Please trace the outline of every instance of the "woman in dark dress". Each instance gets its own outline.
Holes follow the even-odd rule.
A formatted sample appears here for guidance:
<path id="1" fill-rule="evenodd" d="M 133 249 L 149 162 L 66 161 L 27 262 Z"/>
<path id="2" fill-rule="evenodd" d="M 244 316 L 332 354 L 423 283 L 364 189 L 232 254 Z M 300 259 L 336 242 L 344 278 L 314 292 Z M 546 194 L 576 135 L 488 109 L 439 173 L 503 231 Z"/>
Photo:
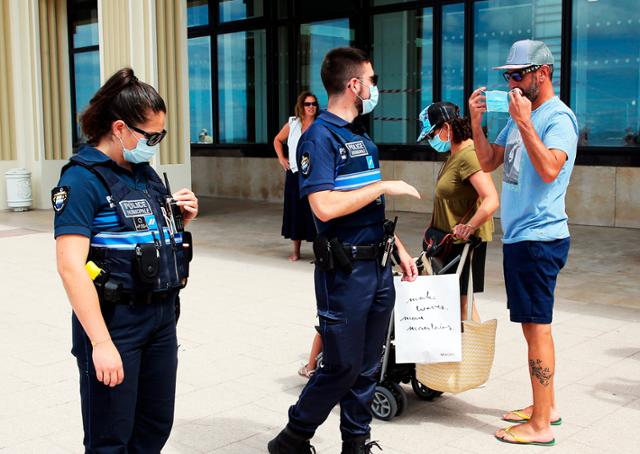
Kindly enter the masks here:
<path id="1" fill-rule="evenodd" d="M 276 136 L 273 143 L 279 162 L 286 172 L 282 229 L 281 233 L 283 237 L 292 240 L 292 253 L 288 259 L 296 262 L 300 257 L 300 249 L 302 240 L 313 241 L 316 231 L 307 197 L 300 199 L 299 191 L 298 170 L 296 160 L 296 148 L 301 135 L 305 132 L 317 117 L 319 108 L 316 96 L 308 91 L 304 91 L 298 96 L 295 108 L 295 116 L 290 117 L 288 121 Z M 284 154 L 283 145 L 287 142 L 288 157 Z"/>

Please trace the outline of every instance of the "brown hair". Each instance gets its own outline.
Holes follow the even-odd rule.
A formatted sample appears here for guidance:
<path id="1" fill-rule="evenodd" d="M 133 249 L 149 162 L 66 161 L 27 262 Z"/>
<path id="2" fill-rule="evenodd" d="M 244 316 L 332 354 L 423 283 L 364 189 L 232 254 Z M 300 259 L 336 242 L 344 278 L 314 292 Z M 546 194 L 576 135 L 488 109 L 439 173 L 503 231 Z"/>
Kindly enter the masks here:
<path id="1" fill-rule="evenodd" d="M 304 106 L 305 99 L 308 97 L 313 97 L 316 103 L 318 103 L 318 99 L 312 92 L 308 91 L 304 91 L 299 94 L 297 98 L 294 112 L 296 117 L 301 120 L 305 111 Z M 314 119 L 318 117 L 319 111 L 319 106 L 317 106 L 315 114 Z"/>
<path id="2" fill-rule="evenodd" d="M 363 64 L 371 61 L 368 55 L 363 51 L 359 49 L 350 47 L 342 47 L 330 50 L 325 56 L 321 68 L 321 77 L 325 88 L 329 96 L 339 94 L 345 90 L 347 83 L 350 79 L 361 75 Z"/>
<path id="3" fill-rule="evenodd" d="M 117 120 L 121 120 L 132 127 L 147 122 L 149 111 L 156 113 L 161 112 L 166 113 L 166 107 L 163 99 L 153 87 L 139 80 L 131 68 L 123 68 L 114 73 L 97 92 L 91 100 L 88 106 L 82 114 L 80 119 L 83 131 L 89 144 L 96 145 L 111 129 L 112 123 Z"/>
<path id="4" fill-rule="evenodd" d="M 452 129 L 452 141 L 455 143 L 459 143 L 465 140 L 472 138 L 472 130 L 470 120 L 468 117 L 457 117 L 448 122 Z"/>
<path id="5" fill-rule="evenodd" d="M 445 104 L 452 107 L 454 110 L 454 117 L 450 120 L 442 123 L 436 128 L 439 129 L 445 124 L 449 124 L 452 132 L 451 139 L 452 143 L 460 143 L 465 140 L 472 138 L 472 132 L 471 123 L 469 118 L 460 116 L 460 109 L 456 104 L 448 102 L 434 103 L 436 104 Z"/>

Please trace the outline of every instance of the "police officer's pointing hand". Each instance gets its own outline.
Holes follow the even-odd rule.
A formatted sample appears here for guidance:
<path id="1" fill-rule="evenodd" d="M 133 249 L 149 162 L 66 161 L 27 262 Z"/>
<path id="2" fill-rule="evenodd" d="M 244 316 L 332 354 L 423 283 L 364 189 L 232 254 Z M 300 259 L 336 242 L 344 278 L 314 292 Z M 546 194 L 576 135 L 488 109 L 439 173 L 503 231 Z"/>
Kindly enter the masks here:
<path id="1" fill-rule="evenodd" d="M 399 180 L 393 180 L 389 181 L 381 181 L 380 183 L 383 188 L 383 193 L 389 195 L 406 195 L 414 197 L 420 199 L 421 197 L 418 191 L 414 187 L 403 181 Z"/>

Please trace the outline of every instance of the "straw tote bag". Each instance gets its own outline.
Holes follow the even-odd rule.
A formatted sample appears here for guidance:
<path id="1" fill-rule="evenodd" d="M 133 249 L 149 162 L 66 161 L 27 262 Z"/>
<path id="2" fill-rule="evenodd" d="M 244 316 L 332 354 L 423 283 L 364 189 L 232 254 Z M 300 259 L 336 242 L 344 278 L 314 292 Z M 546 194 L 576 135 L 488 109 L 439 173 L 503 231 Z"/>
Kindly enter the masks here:
<path id="1" fill-rule="evenodd" d="M 497 319 L 480 322 L 472 321 L 473 284 L 471 264 L 474 252 L 471 250 L 470 260 L 468 290 L 468 320 L 462 321 L 462 362 L 456 362 L 425 364 L 416 364 L 416 377 L 419 382 L 434 390 L 452 393 L 459 393 L 479 386 L 488 380 L 494 358 L 495 348 L 495 337 L 497 325 Z M 459 277 L 463 267 L 470 247 L 467 242 L 458 266 L 456 273 Z"/>

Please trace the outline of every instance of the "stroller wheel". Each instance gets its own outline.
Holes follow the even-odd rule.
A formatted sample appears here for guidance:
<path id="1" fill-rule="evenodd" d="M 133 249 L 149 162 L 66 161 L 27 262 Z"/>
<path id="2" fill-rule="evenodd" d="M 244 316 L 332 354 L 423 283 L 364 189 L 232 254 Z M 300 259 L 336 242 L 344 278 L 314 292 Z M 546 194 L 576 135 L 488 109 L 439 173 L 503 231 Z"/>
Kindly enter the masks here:
<path id="1" fill-rule="evenodd" d="M 419 398 L 424 400 L 431 401 L 435 398 L 441 396 L 443 393 L 440 391 L 434 390 L 430 388 L 419 382 L 415 376 L 411 378 L 411 382 L 412 388 L 414 392 Z"/>
<path id="2" fill-rule="evenodd" d="M 398 409 L 398 405 L 395 397 L 392 391 L 381 385 L 377 385 L 375 390 L 371 408 L 373 414 L 376 418 L 387 421 L 391 420 L 397 413 Z"/>
<path id="3" fill-rule="evenodd" d="M 386 384 L 390 389 L 395 397 L 398 409 L 397 408 L 396 416 L 400 416 L 406 409 L 408 405 L 408 399 L 407 394 L 403 388 L 398 383 L 392 382 Z"/>

